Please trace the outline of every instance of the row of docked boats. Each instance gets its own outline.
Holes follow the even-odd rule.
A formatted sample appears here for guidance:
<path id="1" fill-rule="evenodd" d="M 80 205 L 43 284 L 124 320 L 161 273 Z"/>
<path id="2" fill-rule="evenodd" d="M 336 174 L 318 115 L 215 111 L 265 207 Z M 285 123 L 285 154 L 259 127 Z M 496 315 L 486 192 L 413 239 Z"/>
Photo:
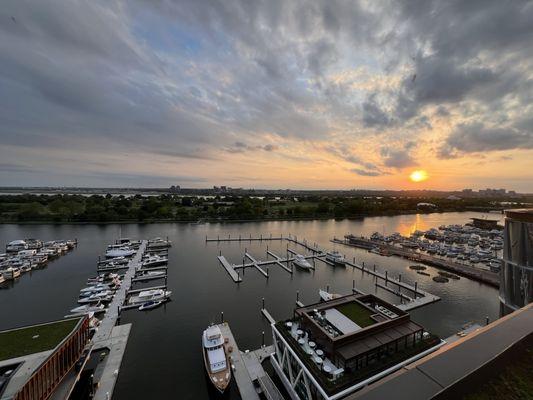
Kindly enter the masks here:
<path id="1" fill-rule="evenodd" d="M 320 255 L 324 256 L 327 261 L 336 266 L 346 266 L 346 260 L 344 256 L 339 251 L 333 250 Z M 305 270 L 309 270 L 314 268 L 312 264 L 308 260 L 309 258 L 313 258 L 313 256 L 305 256 L 301 254 L 296 254 L 292 260 L 292 264 L 295 266 Z"/>
<path id="2" fill-rule="evenodd" d="M 122 238 L 105 248 L 105 259 L 98 261 L 98 275 L 88 278 L 84 287 L 80 289 L 76 307 L 72 308 L 66 318 L 83 315 L 89 316 L 91 330 L 93 334 L 97 331 L 101 321 L 104 317 L 112 300 L 123 284 L 124 274 L 120 271 L 130 267 L 130 262 L 137 253 L 142 242 L 137 240 L 131 240 L 127 238 Z M 160 253 L 165 249 L 171 246 L 170 241 L 157 238 L 150 241 L 135 271 L 135 277 L 148 277 L 152 279 L 166 276 L 166 272 L 162 270 L 157 270 L 157 266 L 164 266 L 168 261 L 168 256 Z M 159 306 L 170 299 L 171 292 L 165 289 L 153 288 L 148 288 L 133 295 L 129 296 L 125 305 L 144 310 L 150 310 Z M 156 245 L 151 248 L 150 243 L 154 243 Z"/>
<path id="3" fill-rule="evenodd" d="M 500 255 L 503 248 L 503 232 L 499 230 L 485 230 L 469 225 L 442 225 L 438 228 L 432 228 L 426 231 L 416 230 L 408 237 L 404 236 L 397 232 L 390 235 L 385 235 L 375 232 L 370 236 L 370 240 L 377 244 L 384 243 L 422 253 L 426 253 L 433 256 L 440 257 L 482 269 L 489 269 L 496 272 L 499 270 L 501 262 Z M 376 246 L 370 251 L 381 254 L 383 250 Z M 348 234 L 347 239 L 352 240 L 358 239 Z"/>
<path id="4" fill-rule="evenodd" d="M 29 238 L 16 240 L 9 242 L 6 246 L 6 253 L 0 254 L 0 284 L 5 282 L 14 280 L 23 274 L 37 268 L 42 268 L 51 260 L 65 254 L 77 246 L 77 240 L 62 240 L 48 241 L 44 242 L 38 239 Z"/>

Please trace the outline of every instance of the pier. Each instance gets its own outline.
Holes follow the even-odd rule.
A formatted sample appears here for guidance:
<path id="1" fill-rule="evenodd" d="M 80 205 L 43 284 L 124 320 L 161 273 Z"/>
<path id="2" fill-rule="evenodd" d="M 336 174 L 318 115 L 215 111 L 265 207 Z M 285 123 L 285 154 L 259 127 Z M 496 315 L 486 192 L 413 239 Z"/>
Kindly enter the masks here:
<path id="1" fill-rule="evenodd" d="M 263 346 L 256 350 L 243 352 L 239 350 L 237 343 L 228 324 L 225 322 L 218 325 L 224 338 L 229 341 L 224 345 L 229 356 L 232 369 L 232 373 L 242 399 L 251 400 L 259 400 L 259 391 L 267 400 L 283 400 L 283 397 L 269 376 L 262 367 L 262 362 L 268 359 L 274 351 L 273 346 Z"/>
<path id="2" fill-rule="evenodd" d="M 366 249 L 376 247 L 378 247 L 389 255 L 399 256 L 413 261 L 422 263 L 455 273 L 462 276 L 499 288 L 499 275 L 493 272 L 481 270 L 473 267 L 448 260 L 441 259 L 427 254 L 422 254 L 410 249 L 402 248 L 387 244 L 373 241 L 369 239 L 357 237 L 357 242 L 353 243 L 346 239 L 343 240 L 334 238 L 332 242 L 349 246 Z"/>
<path id="3" fill-rule="evenodd" d="M 148 242 L 143 241 L 137 252 L 127 265 L 127 270 L 124 276 L 120 287 L 116 292 L 101 322 L 98 330 L 92 338 L 94 352 L 104 348 L 109 350 L 109 354 L 106 357 L 105 364 L 99 380 L 94 379 L 99 383 L 94 396 L 95 400 L 106 400 L 110 399 L 116 382 L 117 376 L 125 350 L 131 328 L 131 324 L 120 326 L 116 326 L 120 313 L 121 308 L 126 300 L 127 294 L 132 284 L 132 280 L 141 261 Z"/>
<path id="4" fill-rule="evenodd" d="M 440 297 L 431 294 L 419 288 L 416 281 L 414 286 L 406 282 L 402 282 L 400 274 L 397 279 L 389 275 L 387 270 L 383 273 L 376 270 L 376 266 L 369 268 L 362 263 L 356 263 L 354 257 L 353 261 L 346 260 L 345 265 L 351 267 L 374 276 L 376 287 L 386 290 L 400 297 L 400 302 L 399 306 L 406 311 L 439 301 Z M 264 267 L 270 265 L 276 265 L 282 267 L 282 269 L 292 274 L 295 266 L 288 267 L 294 260 L 297 253 L 293 250 L 289 249 L 287 244 L 287 258 L 282 258 L 267 248 L 266 255 L 275 258 L 270 260 L 260 261 L 253 257 L 246 248 L 244 254 L 242 264 L 232 264 L 221 254 L 217 257 L 220 263 L 228 273 L 235 283 L 243 282 L 242 276 L 237 271 L 243 269 L 243 276 L 245 268 L 256 268 L 267 280 L 269 276 L 268 266 L 265 271 Z M 206 242 L 222 242 L 247 241 L 259 240 L 263 241 L 276 240 L 285 240 L 303 247 L 312 254 L 305 255 L 304 258 L 313 260 L 313 270 L 316 259 L 334 267 L 334 264 L 325 259 L 326 252 L 315 243 L 311 245 L 305 240 L 300 240 L 296 237 L 291 235 L 275 237 L 261 235 L 260 237 L 230 238 L 232 237 L 211 239 L 206 237 Z M 332 239 L 333 243 L 348 244 L 343 241 Z M 356 291 L 354 286 L 353 291 Z"/>

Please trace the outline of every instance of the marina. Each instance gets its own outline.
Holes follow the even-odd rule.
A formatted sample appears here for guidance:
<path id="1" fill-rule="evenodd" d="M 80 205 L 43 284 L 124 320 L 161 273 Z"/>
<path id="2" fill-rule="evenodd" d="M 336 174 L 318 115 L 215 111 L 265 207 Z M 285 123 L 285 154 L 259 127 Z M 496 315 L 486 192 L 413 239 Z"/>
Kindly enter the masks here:
<path id="1" fill-rule="evenodd" d="M 337 293 L 351 293 L 354 278 L 357 291 L 376 294 L 400 305 L 399 297 L 375 285 L 375 277 L 366 271 L 376 265 L 376 271 L 395 279 L 401 274 L 403 282 L 412 286 L 418 280 L 418 290 L 424 290 L 442 298 L 440 302 L 413 310 L 414 319 L 423 323 L 435 332 L 447 337 L 468 321 L 484 323 L 485 317 L 495 318 L 497 307 L 491 304 L 495 290 L 490 287 L 465 279 L 445 285 L 426 280 L 409 269 L 409 261 L 392 257 L 383 257 L 358 249 L 331 243 L 330 239 L 341 232 L 361 231 L 362 221 L 320 221 L 316 222 L 264 222 L 257 224 L 206 224 L 198 226 L 174 224 L 133 224 L 120 227 L 123 234 L 134 238 L 167 237 L 172 240 L 173 247 L 168 249 L 169 258 L 167 279 L 173 300 L 158 308 L 144 312 L 122 309 L 119 327 L 132 324 L 114 388 L 113 398 L 170 398 L 178 389 L 191 394 L 186 398 L 211 399 L 216 393 L 207 386 L 199 344 L 199 336 L 208 323 L 217 320 L 221 310 L 230 322 L 231 330 L 241 352 L 246 355 L 246 349 L 260 349 L 263 341 L 260 332 L 265 331 L 265 347 L 271 347 L 270 324 L 260 311 L 262 296 L 268 301 L 268 313 L 275 318 L 290 317 L 296 299 L 302 305 L 317 302 L 317 290 L 328 286 Z M 59 228 L 46 227 L 50 232 L 40 233 L 40 237 L 77 237 L 82 244 L 71 256 L 58 259 L 46 274 L 35 274 L 29 279 L 22 279 L 17 287 L 18 301 L 0 311 L 17 325 L 35 321 L 36 316 L 47 319 L 60 318 L 77 305 L 73 301 L 89 277 L 96 275 L 95 259 L 109 243 L 115 243 L 119 226 L 73 225 Z M 344 253 L 348 262 L 364 263 L 365 271 L 347 265 L 341 269 L 317 260 L 315 270 L 307 271 L 288 265 L 293 274 L 275 264 L 270 264 L 268 281 L 255 267 L 235 270 L 244 278 L 240 285 L 235 284 L 217 259 L 220 249 L 227 260 L 241 264 L 245 249 L 256 261 L 275 260 L 272 255 L 266 256 L 266 249 L 285 260 L 288 243 L 290 250 L 310 255 L 314 254 L 291 241 L 213 242 L 205 243 L 205 237 L 228 236 L 228 232 L 260 238 L 261 234 L 276 237 L 282 236 L 277 232 L 294 232 L 303 244 L 305 238 L 311 248 L 329 249 L 334 248 Z M 402 230 L 403 221 L 414 221 L 413 217 L 365 219 L 365 234 L 369 235 L 387 220 L 389 231 Z M 31 226 L 5 226 L 0 238 L 5 244 L 10 238 L 35 236 Z M 445 223 L 458 223 L 466 217 L 460 214 L 456 216 L 432 215 L 427 217 L 448 218 L 430 222 L 435 226 Z M 144 282 L 136 281 L 131 290 L 163 286 L 165 281 L 161 279 Z M 241 399 L 235 379 L 225 395 L 232 399 Z M 1 303 L 8 304 L 14 290 L 0 290 Z M 452 302 L 449 290 L 458 298 L 463 299 L 460 304 L 469 303 L 468 309 Z M 47 304 L 26 302 L 32 296 L 47 298 Z M 103 373 L 103 363 L 95 371 L 95 382 Z M 149 385 L 135 385 L 139 379 L 154 383 Z M 412 292 L 402 288 L 402 293 L 413 298 Z M 257 381 L 252 383 L 256 391 L 262 390 Z M 185 385 L 176 381 L 176 375 L 180 376 Z M 397 290 L 397 285 L 388 283 L 389 288 Z M 447 312 L 452 306 L 456 311 L 452 315 Z M 57 282 L 61 282 L 61 291 L 57 291 Z M 127 270 L 116 271 L 120 276 Z M 180 307 L 186 301 L 188 308 Z M 216 298 L 216 303 L 206 300 Z M 433 276 L 433 268 L 427 269 Z"/>

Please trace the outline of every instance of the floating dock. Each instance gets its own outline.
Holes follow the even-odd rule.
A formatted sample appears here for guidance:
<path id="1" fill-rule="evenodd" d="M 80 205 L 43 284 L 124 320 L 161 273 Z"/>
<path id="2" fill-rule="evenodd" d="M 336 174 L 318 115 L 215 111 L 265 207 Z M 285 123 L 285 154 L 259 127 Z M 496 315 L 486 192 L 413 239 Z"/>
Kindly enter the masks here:
<path id="1" fill-rule="evenodd" d="M 97 400 L 108 400 L 111 398 L 127 343 L 131 327 L 131 324 L 116 326 L 117 321 L 120 315 L 120 310 L 125 300 L 137 268 L 140 264 L 147 242 L 143 241 L 137 252 L 127 265 L 127 270 L 124 276 L 120 287 L 116 292 L 103 318 L 97 331 L 92 339 L 94 352 L 100 349 L 108 349 L 109 353 L 106 357 L 104 367 L 100 377 L 94 379 L 98 384 L 94 397 Z"/>
<path id="2" fill-rule="evenodd" d="M 268 400 L 282 400 L 284 399 L 270 377 L 265 371 L 262 366 L 262 362 L 269 358 L 274 351 L 273 346 L 263 346 L 259 349 L 252 351 L 243 352 L 239 350 L 237 343 L 229 326 L 226 322 L 218 325 L 223 335 L 228 341 L 225 346 L 229 356 L 232 367 L 233 378 L 236 382 L 241 398 L 248 400 L 260 400 L 259 392 Z M 228 352 L 231 346 L 232 351 Z"/>
<path id="3" fill-rule="evenodd" d="M 352 262 L 346 260 L 346 265 L 360 270 L 374 276 L 376 281 L 375 285 L 400 297 L 400 305 L 403 310 L 409 310 L 439 301 L 440 297 L 434 295 L 419 288 L 416 281 L 414 286 L 401 280 L 401 274 L 397 279 L 390 277 L 387 270 L 383 273 L 376 270 L 376 266 L 369 268 L 363 263 L 356 263 L 354 258 Z M 217 257 L 220 263 L 228 273 L 235 283 L 243 282 L 242 276 L 236 271 L 243 269 L 243 276 L 246 268 L 255 268 L 264 276 L 268 279 L 269 275 L 268 267 L 264 270 L 263 266 L 274 265 L 280 266 L 284 270 L 292 274 L 294 267 L 289 268 L 289 264 L 295 259 L 297 252 L 287 247 L 287 258 L 282 258 L 267 248 L 266 255 L 274 258 L 273 260 L 259 261 L 255 258 L 245 249 L 242 264 L 232 264 L 221 254 Z M 305 240 L 300 240 L 296 237 L 291 235 L 275 237 L 262 235 L 259 237 L 233 237 L 210 239 L 206 237 L 206 242 L 223 242 L 263 240 L 285 240 L 303 247 L 312 254 L 305 255 L 305 259 L 313 259 L 313 268 L 316 259 L 329 265 L 334 266 L 334 264 L 325 259 L 326 252 L 319 247 L 316 243 L 310 244 Z M 345 242 L 335 239 L 331 242 L 346 244 Z M 353 291 L 358 292 L 354 286 Z M 408 292 L 410 294 L 402 293 L 402 291 Z M 246 263 L 246 258 L 250 261 Z"/>

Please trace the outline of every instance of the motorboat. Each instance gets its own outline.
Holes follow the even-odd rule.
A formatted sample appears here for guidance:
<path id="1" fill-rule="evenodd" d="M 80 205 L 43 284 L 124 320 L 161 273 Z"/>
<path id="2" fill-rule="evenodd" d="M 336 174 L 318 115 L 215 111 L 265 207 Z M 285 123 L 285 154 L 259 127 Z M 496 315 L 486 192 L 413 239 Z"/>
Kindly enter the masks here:
<path id="1" fill-rule="evenodd" d="M 228 355 L 225 346 L 225 340 L 219 326 L 215 325 L 211 325 L 203 332 L 202 339 L 202 346 L 204 361 L 206 372 L 216 389 L 221 393 L 225 391 L 231 380 L 232 373 Z"/>
<path id="2" fill-rule="evenodd" d="M 121 247 L 119 248 L 107 250 L 105 254 L 106 258 L 126 257 L 130 257 L 134 255 L 136 251 L 128 247 Z"/>
<path id="3" fill-rule="evenodd" d="M 100 283 L 95 285 L 84 288 L 80 290 L 80 294 L 89 293 L 99 292 L 110 289 L 110 286 L 107 284 L 102 284 Z"/>
<path id="4" fill-rule="evenodd" d="M 164 302 L 161 300 L 157 301 L 149 301 L 142 304 L 140 305 L 138 309 L 141 311 L 154 309 L 155 308 L 160 306 Z"/>
<path id="5" fill-rule="evenodd" d="M 6 252 L 9 253 L 15 252 L 17 253 L 22 250 L 26 250 L 28 248 L 27 243 L 23 240 L 16 240 L 9 242 L 6 246 Z"/>
<path id="6" fill-rule="evenodd" d="M 319 295 L 321 299 L 321 300 L 326 301 L 332 300 L 338 298 L 343 296 L 339 294 L 330 293 L 324 290 L 320 289 L 319 290 Z"/>
<path id="7" fill-rule="evenodd" d="M 313 268 L 313 267 L 307 260 L 303 255 L 297 254 L 292 262 L 295 265 L 300 268 L 308 270 Z"/>
<path id="8" fill-rule="evenodd" d="M 21 273 L 19 268 L 12 267 L 8 267 L 10 268 L 5 269 L 2 274 L 6 280 L 12 280 L 19 277 Z"/>
<path id="9" fill-rule="evenodd" d="M 328 251 L 326 254 L 326 260 L 331 262 L 336 265 L 346 266 L 345 265 L 346 261 L 343 255 L 337 251 L 335 250 L 333 251 Z"/>
<path id="10" fill-rule="evenodd" d="M 150 290 L 141 291 L 137 296 L 132 296 L 129 300 L 130 304 L 145 303 L 149 301 L 154 301 L 165 300 L 170 297 L 172 292 L 161 289 L 152 289 Z"/>
<path id="11" fill-rule="evenodd" d="M 0 273 L 0 284 L 4 283 L 6 280 L 6 279 L 2 273 Z"/>
<path id="12" fill-rule="evenodd" d="M 79 304 L 86 304 L 103 302 L 107 302 L 111 301 L 113 297 L 113 293 L 109 291 L 105 291 L 97 293 L 91 295 L 87 297 L 81 297 L 78 301 Z"/>
<path id="13" fill-rule="evenodd" d="M 161 277 L 165 276 L 166 272 L 164 271 L 146 271 L 137 276 L 137 278 L 153 278 L 161 276 Z"/>
<path id="14" fill-rule="evenodd" d="M 158 237 L 153 239 L 149 240 L 148 244 L 148 248 L 150 249 L 161 248 L 166 248 L 171 247 L 171 241 L 167 239 L 163 239 Z"/>
<path id="15" fill-rule="evenodd" d="M 166 257 L 162 257 L 158 255 L 150 255 L 142 260 L 142 268 L 148 268 L 163 265 L 168 263 L 168 258 Z"/>
<path id="16" fill-rule="evenodd" d="M 102 304 L 97 303 L 96 305 L 89 305 L 89 304 L 76 307 L 70 310 L 71 313 L 76 314 L 83 314 L 91 312 L 95 313 L 104 312 L 106 307 Z"/>

